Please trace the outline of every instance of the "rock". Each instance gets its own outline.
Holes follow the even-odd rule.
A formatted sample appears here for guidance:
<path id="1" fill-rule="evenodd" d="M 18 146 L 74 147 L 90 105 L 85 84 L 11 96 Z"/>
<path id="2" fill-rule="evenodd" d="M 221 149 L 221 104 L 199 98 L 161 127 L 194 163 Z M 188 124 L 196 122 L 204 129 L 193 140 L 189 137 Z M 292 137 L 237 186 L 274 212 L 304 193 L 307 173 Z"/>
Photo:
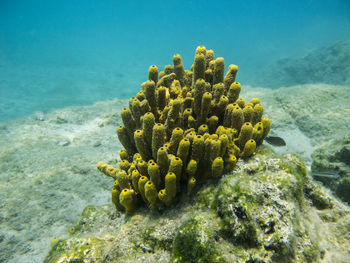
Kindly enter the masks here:
<path id="1" fill-rule="evenodd" d="M 344 176 L 344 177 L 339 180 L 339 181 L 335 183 L 335 191 L 336 195 L 346 202 L 350 203 L 350 176 Z"/>
<path id="2" fill-rule="evenodd" d="M 350 203 L 350 157 L 350 145 L 349 141 L 350 133 L 348 133 L 341 139 L 333 139 L 324 144 L 315 150 L 312 156 L 313 160 L 311 168 L 312 168 L 313 176 L 315 179 L 321 182 L 334 191 L 339 198 L 346 202 Z"/>
<path id="3" fill-rule="evenodd" d="M 57 142 L 57 145 L 60 146 L 64 147 L 70 145 L 71 143 L 69 139 L 63 139 L 65 140 L 61 140 Z"/>
<path id="4" fill-rule="evenodd" d="M 343 146 L 337 154 L 336 152 L 336 158 L 337 158 L 342 162 L 347 163 L 345 164 L 350 165 L 350 144 L 347 144 L 343 145 Z"/>
<path id="5" fill-rule="evenodd" d="M 350 254 L 350 237 L 346 234 L 350 226 L 350 209 L 335 198 L 323 187 L 311 180 L 302 161 L 296 156 L 291 154 L 281 155 L 275 154 L 266 147 L 260 147 L 255 155 L 247 163 L 239 162 L 236 170 L 217 181 L 212 180 L 201 186 L 190 196 L 184 194 L 180 196 L 174 206 L 160 211 L 150 211 L 146 208 L 140 209 L 132 216 L 127 216 L 118 212 L 110 205 L 98 207 L 89 207 L 84 210 L 81 218 L 74 227 L 69 238 L 55 240 L 44 262 L 54 262 L 73 261 L 82 262 L 88 260 L 96 262 L 319 262 L 321 257 L 328 262 L 346 262 Z"/>
<path id="6" fill-rule="evenodd" d="M 59 116 L 57 116 L 56 119 L 56 123 L 59 124 L 63 124 L 69 122 L 67 120 Z"/>
<path id="7" fill-rule="evenodd" d="M 97 141 L 93 143 L 93 147 L 97 147 L 101 146 L 101 141 Z"/>

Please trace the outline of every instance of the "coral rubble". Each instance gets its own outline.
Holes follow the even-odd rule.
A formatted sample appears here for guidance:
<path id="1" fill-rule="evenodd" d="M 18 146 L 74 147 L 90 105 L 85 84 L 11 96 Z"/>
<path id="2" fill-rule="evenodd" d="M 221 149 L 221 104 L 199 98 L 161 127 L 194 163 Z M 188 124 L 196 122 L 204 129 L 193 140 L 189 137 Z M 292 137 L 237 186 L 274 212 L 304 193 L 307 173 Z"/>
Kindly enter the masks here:
<path id="1" fill-rule="evenodd" d="M 134 97 L 129 100 L 129 107 L 122 110 L 121 115 L 124 125 L 117 128 L 117 135 L 125 150 L 120 152 L 120 169 L 113 167 L 102 162 L 97 163 L 97 169 L 116 180 L 112 191 L 112 200 L 118 210 L 131 214 L 136 208 L 141 199 L 152 208 L 158 208 L 164 206 L 170 206 L 179 192 L 184 188 L 190 193 L 195 185 L 203 182 L 210 178 L 220 178 L 222 174 L 232 171 L 236 164 L 238 158 L 247 158 L 253 154 L 257 146 L 261 144 L 269 133 L 271 124 L 268 118 L 263 116 L 263 107 L 257 97 L 248 102 L 239 97 L 241 86 L 236 80 L 236 75 L 239 68 L 235 65 L 230 65 L 225 76 L 225 63 L 223 58 L 214 58 L 214 52 L 200 45 L 196 50 L 194 62 L 190 70 L 185 70 L 183 64 L 181 56 L 177 54 L 173 57 L 173 66 L 167 65 L 164 70 L 158 73 L 158 68 L 153 65 L 149 68 L 148 76 L 149 80 L 142 83 L 140 92 Z"/>

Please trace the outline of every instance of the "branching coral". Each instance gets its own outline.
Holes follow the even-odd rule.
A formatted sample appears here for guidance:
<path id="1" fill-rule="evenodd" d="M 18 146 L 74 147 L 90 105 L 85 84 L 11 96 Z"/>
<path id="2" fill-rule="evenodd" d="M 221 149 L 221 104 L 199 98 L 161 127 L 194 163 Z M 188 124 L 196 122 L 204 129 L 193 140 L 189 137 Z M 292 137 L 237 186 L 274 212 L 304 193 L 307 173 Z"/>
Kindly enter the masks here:
<path id="1" fill-rule="evenodd" d="M 230 65 L 225 76 L 224 58 L 214 58 L 214 52 L 200 45 L 196 50 L 194 62 L 190 70 L 185 70 L 183 64 L 181 56 L 177 54 L 173 57 L 173 66 L 168 65 L 158 73 L 158 68 L 153 65 L 149 68 L 148 76 L 149 80 L 141 84 L 141 91 L 129 100 L 129 107 L 122 110 L 121 115 L 124 126 L 117 127 L 117 135 L 125 150 L 120 151 L 120 169 L 99 162 L 96 167 L 102 172 L 115 180 L 112 192 L 112 200 L 117 210 L 124 211 L 129 214 L 135 210 L 141 199 L 152 208 L 158 208 L 164 206 L 170 206 L 178 193 L 184 189 L 191 192 L 196 185 L 210 178 L 220 178 L 223 173 L 227 173 L 233 170 L 238 158 L 245 158 L 250 157 L 268 134 L 270 129 L 270 121 L 267 117 L 263 117 L 263 108 L 258 98 L 253 98 L 249 103 L 239 96 L 241 89 L 240 83 L 236 82 L 237 66 Z"/>

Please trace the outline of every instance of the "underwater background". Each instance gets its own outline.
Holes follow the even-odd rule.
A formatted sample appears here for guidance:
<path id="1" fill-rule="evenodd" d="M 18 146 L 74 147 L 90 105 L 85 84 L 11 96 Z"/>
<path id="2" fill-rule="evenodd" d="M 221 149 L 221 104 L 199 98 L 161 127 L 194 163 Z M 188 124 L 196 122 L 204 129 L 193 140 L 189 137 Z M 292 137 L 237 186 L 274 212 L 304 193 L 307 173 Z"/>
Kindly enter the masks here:
<path id="1" fill-rule="evenodd" d="M 172 62 L 169 54 L 179 53 L 183 57 L 185 68 L 189 68 L 193 59 L 193 50 L 200 44 L 215 50 L 217 56 L 224 56 L 226 60 L 240 66 L 239 79 L 241 83 L 275 88 L 283 85 L 270 78 L 264 78 L 270 71 L 271 64 L 282 59 L 303 57 L 311 51 L 333 44 L 337 41 L 346 39 L 350 33 L 350 2 L 346 0 L 264 1 L 176 1 L 172 2 L 156 1 L 88 1 L 1 0 L 0 8 L 0 121 L 10 120 L 29 115 L 35 111 L 48 111 L 72 105 L 87 105 L 97 101 L 118 98 L 128 98 L 135 94 L 144 80 L 149 66 L 155 64 L 161 67 Z M 308 73 L 298 77 L 298 82 L 308 82 Z M 314 59 L 314 66 L 320 62 Z"/>
<path id="2" fill-rule="evenodd" d="M 322 195 L 321 207 L 329 199 L 336 205 L 329 215 L 335 226 L 340 221 L 341 229 L 316 221 L 315 228 L 323 230 L 329 228 L 330 234 L 348 238 L 350 210 L 347 204 L 350 200 L 350 0 L 244 1 L 110 1 L 74 0 L 70 1 L 18 0 L 0 0 L 0 262 L 56 262 L 46 255 L 58 240 L 72 237 L 71 227 L 87 222 L 94 235 L 110 234 L 126 225 L 123 216 L 111 210 L 110 196 L 111 180 L 101 175 L 95 167 L 98 161 L 119 163 L 118 151 L 122 149 L 114 130 L 122 123 L 119 112 L 128 105 L 128 99 L 136 94 L 148 76 L 148 67 L 153 64 L 162 70 L 166 64 L 173 64 L 172 55 L 181 54 L 186 70 L 192 66 L 196 46 L 203 45 L 215 51 L 215 57 L 225 57 L 226 71 L 229 64 L 239 65 L 237 79 L 242 85 L 242 96 L 248 98 L 259 97 L 264 105 L 265 114 L 272 120 L 271 135 L 282 137 L 287 143 L 286 147 L 269 146 L 278 154 L 298 154 L 305 164 L 309 174 L 326 186 L 314 186 Z M 328 247 L 320 241 L 320 247 L 327 247 L 326 262 L 345 262 L 350 253 L 349 239 L 341 240 L 332 237 Z M 136 220 L 141 227 L 148 211 L 141 211 Z M 175 229 L 179 221 L 168 223 L 168 229 Z M 311 218 L 316 217 L 316 207 L 311 207 Z M 196 213 L 189 202 L 188 211 Z M 157 262 L 153 258 L 142 262 Z M 77 223 L 83 211 L 84 218 Z M 97 210 L 97 216 L 89 213 Z M 309 222 L 306 217 L 302 222 Z M 126 251 L 130 249 L 119 246 Z"/>

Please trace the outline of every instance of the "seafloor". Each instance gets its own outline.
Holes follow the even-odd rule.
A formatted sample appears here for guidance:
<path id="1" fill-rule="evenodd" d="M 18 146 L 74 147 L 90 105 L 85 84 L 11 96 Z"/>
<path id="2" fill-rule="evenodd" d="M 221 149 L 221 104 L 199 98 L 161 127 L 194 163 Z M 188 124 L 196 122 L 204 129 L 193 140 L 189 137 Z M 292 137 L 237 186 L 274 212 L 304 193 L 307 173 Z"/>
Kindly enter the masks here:
<path id="1" fill-rule="evenodd" d="M 69 107 L 46 114 L 38 112 L 28 117 L 4 123 L 0 127 L 0 200 L 0 262 L 39 262 L 45 258 L 50 249 L 50 242 L 56 238 L 66 239 L 70 237 L 68 229 L 74 225 L 87 205 L 97 206 L 110 204 L 110 192 L 111 180 L 101 175 L 96 168 L 96 162 L 101 161 L 116 165 L 119 151 L 122 147 L 118 141 L 115 132 L 116 127 L 121 124 L 120 111 L 128 102 L 116 99 L 111 101 L 99 102 L 91 106 Z M 333 139 L 342 140 L 350 128 L 350 87 L 319 84 L 282 88 L 274 90 L 244 86 L 240 95 L 248 100 L 258 96 L 265 108 L 265 113 L 272 121 L 272 133 L 285 139 L 287 147 L 271 147 L 278 153 L 291 153 L 299 155 L 309 169 L 312 162 L 311 155 L 314 150 L 328 143 Z M 344 258 L 350 258 L 349 235 L 343 245 L 335 241 L 324 256 L 324 262 L 331 262 L 333 258 L 345 263 Z M 349 208 L 328 190 L 323 185 L 320 189 L 332 198 L 343 215 L 349 215 Z M 116 227 L 125 219 L 119 217 L 104 229 L 94 229 L 94 235 L 105 233 L 107 228 Z M 315 222 L 315 227 L 324 228 L 324 222 Z M 334 243 L 340 246 L 335 250 Z M 112 209 L 111 204 L 106 209 Z M 343 229 L 344 233 L 350 234 Z"/>

